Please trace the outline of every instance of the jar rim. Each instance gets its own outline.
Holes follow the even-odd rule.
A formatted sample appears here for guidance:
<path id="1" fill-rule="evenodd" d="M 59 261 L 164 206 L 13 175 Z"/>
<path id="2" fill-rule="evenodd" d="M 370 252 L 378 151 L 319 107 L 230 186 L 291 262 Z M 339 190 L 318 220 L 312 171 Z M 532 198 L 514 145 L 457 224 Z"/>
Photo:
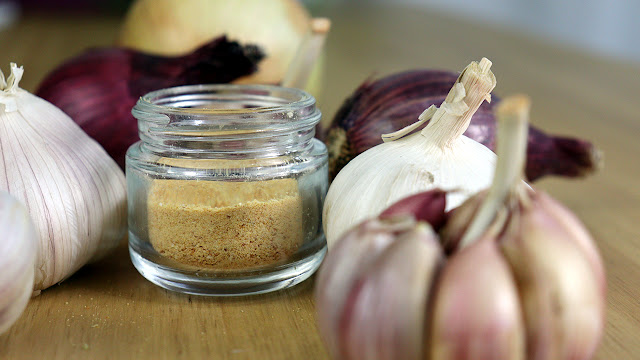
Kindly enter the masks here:
<path id="1" fill-rule="evenodd" d="M 286 111 L 293 109 L 300 109 L 315 106 L 315 98 L 305 91 L 293 88 L 289 88 L 276 85 L 258 84 L 199 84 L 195 85 L 185 85 L 161 89 L 150 92 L 140 97 L 135 107 L 137 111 L 144 113 L 182 115 L 187 114 L 210 115 L 229 115 L 241 113 L 246 114 L 255 114 L 276 113 Z M 216 91 L 227 93 L 248 94 L 252 94 L 259 95 L 277 93 L 281 94 L 279 99 L 288 101 L 278 105 L 260 106 L 238 109 L 208 108 L 198 108 L 164 105 L 166 104 L 158 104 L 161 100 L 182 95 L 214 92 Z M 283 98 L 283 94 L 289 96 L 289 99 Z"/>
<path id="2" fill-rule="evenodd" d="M 153 91 L 141 97 L 133 108 L 132 113 L 138 120 L 139 136 L 146 147 L 157 152 L 212 153 L 234 151 L 265 151 L 269 149 L 286 148 L 290 149 L 308 146 L 308 141 L 315 135 L 315 125 L 320 121 L 321 115 L 315 104 L 315 97 L 301 90 L 272 85 L 229 84 L 204 84 L 180 86 Z"/>

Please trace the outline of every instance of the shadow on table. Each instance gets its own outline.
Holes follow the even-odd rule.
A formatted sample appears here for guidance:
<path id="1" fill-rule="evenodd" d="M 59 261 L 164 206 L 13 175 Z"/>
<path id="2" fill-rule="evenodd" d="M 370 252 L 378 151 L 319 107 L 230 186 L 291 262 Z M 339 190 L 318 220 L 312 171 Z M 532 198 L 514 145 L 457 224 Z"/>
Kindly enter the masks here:
<path id="1" fill-rule="evenodd" d="M 113 252 L 103 259 L 95 263 L 86 265 L 65 281 L 42 292 L 41 296 L 52 296 L 59 293 L 74 295 L 78 293 L 94 297 L 110 297 L 119 298 L 126 302 L 133 300 L 149 303 L 173 303 L 198 304 L 217 303 L 221 304 L 228 303 L 269 303 L 287 298 L 306 297 L 310 296 L 313 290 L 314 276 L 300 284 L 288 289 L 265 294 L 232 297 L 217 297 L 190 295 L 166 290 L 146 280 L 135 268 L 130 260 L 127 243 L 123 243 Z"/>

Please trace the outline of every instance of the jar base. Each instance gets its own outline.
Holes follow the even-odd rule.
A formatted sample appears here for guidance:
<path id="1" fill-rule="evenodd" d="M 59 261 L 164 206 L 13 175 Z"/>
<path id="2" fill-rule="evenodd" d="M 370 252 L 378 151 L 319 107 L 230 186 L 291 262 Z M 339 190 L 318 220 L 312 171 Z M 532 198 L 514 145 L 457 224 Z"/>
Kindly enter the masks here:
<path id="1" fill-rule="evenodd" d="M 217 273 L 213 271 L 183 270 L 175 269 L 152 261 L 144 257 L 142 251 L 138 252 L 130 241 L 129 246 L 130 257 L 134 266 L 143 277 L 155 284 L 168 290 L 194 295 L 211 296 L 241 296 L 268 293 L 294 286 L 309 278 L 318 268 L 322 262 L 327 250 L 326 244 L 315 252 L 298 261 L 271 268 L 267 268 L 257 271 L 252 271 L 232 273 Z"/>

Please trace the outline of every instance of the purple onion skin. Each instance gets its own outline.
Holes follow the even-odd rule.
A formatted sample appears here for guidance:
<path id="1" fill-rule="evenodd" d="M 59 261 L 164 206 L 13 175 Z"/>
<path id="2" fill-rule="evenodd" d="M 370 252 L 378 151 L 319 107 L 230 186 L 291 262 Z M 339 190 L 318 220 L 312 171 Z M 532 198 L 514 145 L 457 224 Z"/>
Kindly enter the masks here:
<path id="1" fill-rule="evenodd" d="M 390 75 L 374 81 L 369 80 L 359 86 L 351 96 L 347 98 L 334 117 L 326 134 L 320 131 L 329 149 L 329 164 L 330 178 L 333 179 L 345 164 L 359 154 L 376 145 L 382 143 L 381 134 L 393 132 L 415 122 L 422 111 L 432 105 L 440 106 L 458 77 L 458 73 L 436 70 L 413 70 Z M 555 175 L 571 177 L 585 176 L 597 170 L 600 165 L 599 151 L 590 142 L 578 139 L 548 135 L 530 125 L 529 132 L 525 175 L 530 182 L 547 175 Z M 493 108 L 499 100 L 494 96 L 491 103 L 484 102 L 473 116 L 469 127 L 464 134 L 495 151 L 496 125 Z"/>
<path id="2" fill-rule="evenodd" d="M 50 73 L 39 86 L 35 94 L 54 104 L 68 115 L 90 136 L 100 143 L 122 168 L 124 168 L 125 154 L 130 145 L 139 140 L 137 120 L 131 115 L 131 109 L 140 97 L 151 91 L 180 85 L 218 83 L 227 83 L 256 71 L 258 63 L 264 56 L 258 47 L 251 45 L 243 46 L 222 36 L 213 40 L 185 56 L 169 57 L 150 55 L 129 49 L 117 47 L 91 49 L 65 62 Z"/>

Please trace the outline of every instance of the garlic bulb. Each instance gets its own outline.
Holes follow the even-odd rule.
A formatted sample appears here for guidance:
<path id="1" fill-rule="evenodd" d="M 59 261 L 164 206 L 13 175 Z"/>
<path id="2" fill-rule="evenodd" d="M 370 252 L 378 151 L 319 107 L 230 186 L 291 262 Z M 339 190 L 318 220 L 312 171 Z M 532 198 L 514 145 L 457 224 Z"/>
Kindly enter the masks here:
<path id="1" fill-rule="evenodd" d="M 34 280 L 35 261 L 37 250 L 36 244 L 37 240 L 35 228 L 25 207 L 8 193 L 0 190 L 0 270 L 0 306 L 0 334 L 7 330 L 17 319 L 23 311 L 32 293 Z"/>
<path id="2" fill-rule="evenodd" d="M 24 69 L 12 63 L 10 76 L 5 80 L 4 75 L 0 72 L 0 170 L 0 189 L 10 193 L 25 205 L 34 222 L 39 238 L 34 290 L 39 291 L 63 280 L 89 261 L 95 260 L 116 246 L 124 237 L 126 229 L 126 188 L 123 172 L 98 144 L 85 133 L 63 112 L 44 100 L 18 87 Z"/>
<path id="3" fill-rule="evenodd" d="M 317 275 L 316 292 L 319 330 L 332 356 L 337 359 L 405 359 L 458 360 L 591 359 L 603 334 L 606 285 L 602 261 L 590 235 L 576 217 L 551 197 L 533 189 L 522 181 L 527 135 L 528 99 L 519 96 L 504 99 L 498 109 L 498 162 L 490 190 L 472 196 L 462 205 L 447 214 L 440 232 L 441 241 L 416 219 L 441 223 L 444 209 L 440 190 L 435 189 L 402 199 L 381 213 L 379 217 L 366 220 L 346 232 L 327 255 Z M 452 245 L 450 255 L 445 255 L 441 247 Z"/>
<path id="4" fill-rule="evenodd" d="M 473 62 L 466 67 L 440 107 L 432 106 L 419 116 L 420 121 L 396 133 L 382 136 L 386 142 L 369 149 L 352 160 L 340 171 L 332 183 L 327 194 L 323 211 L 323 226 L 329 248 L 348 229 L 366 218 L 374 217 L 391 204 L 407 196 L 430 189 L 456 190 L 447 194 L 447 210 L 459 205 L 467 198 L 478 191 L 488 187 L 492 179 L 496 156 L 493 152 L 483 145 L 462 135 L 468 126 L 473 114 L 484 100 L 490 99 L 490 93 L 497 83 L 490 69 L 492 63 L 484 57 L 479 63 Z M 428 120 L 429 124 L 419 132 L 400 138 Z"/>

